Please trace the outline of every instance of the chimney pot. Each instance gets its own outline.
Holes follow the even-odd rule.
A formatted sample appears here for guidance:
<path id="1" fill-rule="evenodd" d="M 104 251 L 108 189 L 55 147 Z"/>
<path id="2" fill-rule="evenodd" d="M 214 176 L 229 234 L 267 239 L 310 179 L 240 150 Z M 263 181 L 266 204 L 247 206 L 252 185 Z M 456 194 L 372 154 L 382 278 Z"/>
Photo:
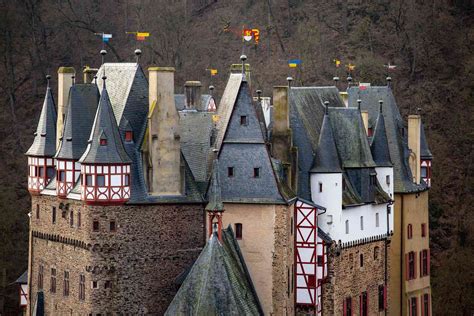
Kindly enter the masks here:
<path id="1" fill-rule="evenodd" d="M 58 110 L 56 136 L 57 134 L 56 145 L 58 149 L 63 133 L 64 124 L 65 116 L 67 112 L 67 103 L 70 89 L 73 84 L 73 78 L 75 75 L 75 69 L 72 67 L 60 67 L 58 70 Z"/>
<path id="2" fill-rule="evenodd" d="M 201 97 L 202 93 L 201 89 L 202 85 L 200 81 L 186 81 L 184 85 L 185 99 L 185 103 L 186 109 L 195 110 L 200 108 L 201 104 Z"/>

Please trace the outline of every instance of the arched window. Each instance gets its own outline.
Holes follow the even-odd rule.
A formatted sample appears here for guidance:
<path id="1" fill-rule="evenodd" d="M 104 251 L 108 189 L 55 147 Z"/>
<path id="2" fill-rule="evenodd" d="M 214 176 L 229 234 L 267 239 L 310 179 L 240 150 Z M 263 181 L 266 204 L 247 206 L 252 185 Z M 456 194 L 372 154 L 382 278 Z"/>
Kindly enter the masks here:
<path id="1" fill-rule="evenodd" d="M 360 216 L 360 229 L 363 230 L 364 230 L 364 227 L 363 216 Z"/>
<path id="2" fill-rule="evenodd" d="M 376 227 L 379 227 L 380 226 L 379 219 L 379 213 L 376 213 L 375 216 Z"/>
<path id="3" fill-rule="evenodd" d="M 377 246 L 375 247 L 374 248 L 374 260 L 377 260 L 379 257 L 380 248 Z"/>
<path id="4" fill-rule="evenodd" d="M 349 220 L 346 220 L 345 223 L 345 233 L 348 234 L 349 234 Z"/>
<path id="5" fill-rule="evenodd" d="M 407 229 L 407 237 L 408 239 L 412 239 L 413 233 L 412 228 L 412 224 L 408 224 Z"/>

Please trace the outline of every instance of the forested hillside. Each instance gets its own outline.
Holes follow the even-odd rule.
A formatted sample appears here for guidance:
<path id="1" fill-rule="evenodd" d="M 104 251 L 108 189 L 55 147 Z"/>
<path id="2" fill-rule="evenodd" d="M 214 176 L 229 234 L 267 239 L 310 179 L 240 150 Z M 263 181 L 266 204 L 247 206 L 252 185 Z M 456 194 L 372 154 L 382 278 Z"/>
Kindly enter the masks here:
<path id="1" fill-rule="evenodd" d="M 356 0 L 161 0 L 157 1 L 147 0 L 0 0 L 0 164 L 0 294 L 8 293 L 5 307 L 7 314 L 17 308 L 17 290 L 9 284 L 25 270 L 27 265 L 29 195 L 26 189 L 26 159 L 23 154 L 31 144 L 46 86 L 45 74 L 52 74 L 54 88 L 57 68 L 61 66 L 74 66 L 78 72 L 86 65 L 99 67 L 101 40 L 94 32 L 112 33 L 113 37 L 107 45 L 107 61 L 135 61 L 133 52 L 138 43 L 125 31 L 144 31 L 152 33 L 148 40 L 139 44 L 143 52 L 140 62 L 144 68 L 152 64 L 176 67 L 177 90 L 181 89 L 185 80 L 202 80 L 204 86 L 211 84 L 208 68 L 218 68 L 219 74 L 211 79 L 218 96 L 222 93 L 230 64 L 238 62 L 243 51 L 252 67 L 252 89 L 262 89 L 264 95 L 270 95 L 272 86 L 284 84 L 288 74 L 296 78 L 294 85 L 329 85 L 335 73 L 333 58 L 357 65 L 353 74 L 354 81 L 385 84 L 387 62 L 398 66 L 391 74 L 396 96 L 404 116 L 420 110 L 434 159 L 433 184 L 430 194 L 433 306 L 436 315 L 471 315 L 474 311 L 474 216 L 473 212 L 474 124 L 474 2 L 469 0 L 384 0 L 378 1 Z M 240 35 L 243 26 L 260 29 L 260 45 L 243 45 Z M 287 59 L 298 58 L 304 63 L 296 70 L 288 68 Z M 343 80 L 347 75 L 340 67 L 338 74 Z M 342 80 L 340 89 L 347 84 Z"/>

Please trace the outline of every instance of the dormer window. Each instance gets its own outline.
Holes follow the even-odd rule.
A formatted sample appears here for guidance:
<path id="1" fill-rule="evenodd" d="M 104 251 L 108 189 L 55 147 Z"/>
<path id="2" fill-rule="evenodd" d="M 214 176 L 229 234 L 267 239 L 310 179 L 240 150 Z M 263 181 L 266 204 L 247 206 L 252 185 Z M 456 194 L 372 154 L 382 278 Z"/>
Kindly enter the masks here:
<path id="1" fill-rule="evenodd" d="M 253 171 L 253 177 L 255 178 L 259 178 L 260 176 L 260 168 L 254 168 Z"/>
<path id="2" fill-rule="evenodd" d="M 107 139 L 100 139 L 100 145 L 102 146 L 106 146 L 107 144 Z"/>
<path id="3" fill-rule="evenodd" d="M 240 124 L 245 126 L 248 125 L 248 117 L 246 116 L 240 116 Z"/>
<path id="4" fill-rule="evenodd" d="M 126 131 L 125 134 L 125 141 L 128 142 L 132 142 L 133 140 L 133 132 L 131 131 Z"/>

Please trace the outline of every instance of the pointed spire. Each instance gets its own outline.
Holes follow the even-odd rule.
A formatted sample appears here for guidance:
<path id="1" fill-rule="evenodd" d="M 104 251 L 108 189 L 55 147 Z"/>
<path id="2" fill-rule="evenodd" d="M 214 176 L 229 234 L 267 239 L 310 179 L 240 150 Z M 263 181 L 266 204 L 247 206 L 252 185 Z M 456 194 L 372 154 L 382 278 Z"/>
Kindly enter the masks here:
<path id="1" fill-rule="evenodd" d="M 213 163 L 212 176 L 211 182 L 208 195 L 209 202 L 206 207 L 206 211 L 216 212 L 220 212 L 224 211 L 224 208 L 221 196 L 221 189 L 219 181 L 218 168 L 218 159 L 215 159 Z"/>
<path id="2" fill-rule="evenodd" d="M 57 117 L 56 108 L 50 85 L 51 76 L 46 76 L 47 82 L 47 87 L 45 96 L 40 117 L 35 134 L 35 138 L 33 143 L 25 155 L 31 156 L 48 157 L 54 157 L 56 150 L 56 123 Z"/>
<path id="3" fill-rule="evenodd" d="M 328 111 L 329 103 L 328 101 L 325 101 L 325 114 L 323 119 L 319 141 L 318 146 L 312 168 L 309 172 L 320 173 L 341 173 L 342 171 L 340 166 L 338 154 L 330 120 Z"/>
<path id="4" fill-rule="evenodd" d="M 388 141 L 387 137 L 386 132 L 385 122 L 383 114 L 383 100 L 379 100 L 379 112 L 375 129 L 371 144 L 371 150 L 373 159 L 377 166 L 382 167 L 388 167 L 392 166 L 389 149 Z"/>

